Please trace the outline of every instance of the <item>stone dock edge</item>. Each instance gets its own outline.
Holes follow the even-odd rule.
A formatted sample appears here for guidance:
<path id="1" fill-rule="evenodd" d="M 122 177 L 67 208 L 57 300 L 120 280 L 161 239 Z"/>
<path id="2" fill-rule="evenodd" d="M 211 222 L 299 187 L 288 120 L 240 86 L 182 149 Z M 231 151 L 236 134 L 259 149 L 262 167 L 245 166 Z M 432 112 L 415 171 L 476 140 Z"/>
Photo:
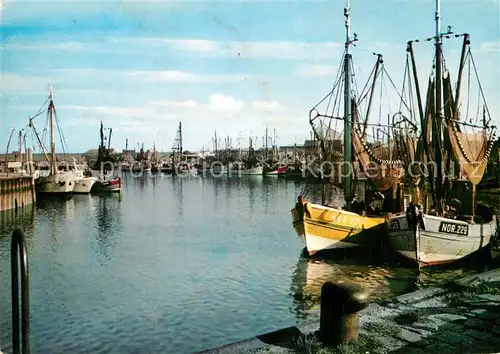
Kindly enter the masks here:
<path id="1" fill-rule="evenodd" d="M 299 326 L 291 326 L 243 340 L 196 352 L 200 354 L 224 354 L 247 353 L 290 353 L 289 348 L 281 347 L 280 344 L 290 342 L 290 339 L 301 334 L 311 333 L 319 329 L 319 321 L 314 321 L 303 324 Z M 384 318 L 383 312 L 388 308 L 392 308 L 400 305 L 406 308 L 418 303 L 427 302 L 445 296 L 449 290 L 443 287 L 430 287 L 409 293 L 397 296 L 389 299 L 371 303 L 368 307 L 359 312 L 361 326 L 372 318 Z M 464 285 L 471 284 L 478 282 L 485 282 L 500 281 L 500 269 L 495 269 L 467 276 L 457 280 L 456 283 Z"/>

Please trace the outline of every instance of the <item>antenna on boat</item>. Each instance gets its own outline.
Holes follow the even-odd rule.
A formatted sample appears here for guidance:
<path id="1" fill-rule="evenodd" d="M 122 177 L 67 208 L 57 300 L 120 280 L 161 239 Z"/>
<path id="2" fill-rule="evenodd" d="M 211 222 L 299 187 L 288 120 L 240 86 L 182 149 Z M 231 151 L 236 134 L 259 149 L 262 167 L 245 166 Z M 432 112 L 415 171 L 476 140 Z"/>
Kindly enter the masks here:
<path id="1" fill-rule="evenodd" d="M 440 0 L 436 0 L 435 15 L 435 63 L 435 88 L 436 86 L 435 95 L 435 116 L 436 124 L 433 124 L 434 129 L 433 140 L 433 144 L 435 148 L 435 160 L 437 168 L 436 181 L 436 200 L 438 203 L 438 209 L 442 208 L 443 188 L 443 154 L 441 144 L 442 127 L 441 126 L 442 102 L 442 47 L 441 19 L 440 16 Z"/>
<path id="2" fill-rule="evenodd" d="M 440 0 L 436 0 L 435 17 L 436 32 L 436 36 L 435 37 L 436 43 L 440 43 L 441 39 L 441 27 L 440 8 Z"/>
<path id="3" fill-rule="evenodd" d="M 350 0 L 346 0 L 346 6 L 344 10 L 346 33 L 344 68 L 344 158 L 346 170 L 345 169 L 344 186 L 344 194 L 346 205 L 346 209 L 350 211 L 351 203 L 353 198 L 352 181 L 352 174 L 353 170 L 351 165 L 352 161 L 352 135 L 353 131 L 352 122 L 353 124 L 352 116 L 351 77 L 351 61 L 350 46 L 357 40 L 357 34 L 353 34 L 355 39 L 351 40 L 350 26 Z"/>

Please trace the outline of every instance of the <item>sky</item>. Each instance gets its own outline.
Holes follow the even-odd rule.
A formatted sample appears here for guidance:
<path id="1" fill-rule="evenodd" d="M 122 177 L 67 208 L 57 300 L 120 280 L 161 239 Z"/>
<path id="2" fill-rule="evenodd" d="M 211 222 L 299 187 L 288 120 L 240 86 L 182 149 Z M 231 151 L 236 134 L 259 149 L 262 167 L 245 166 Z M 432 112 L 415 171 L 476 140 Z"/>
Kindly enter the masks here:
<path id="1" fill-rule="evenodd" d="M 111 146 L 122 151 L 127 137 L 131 148 L 137 148 L 139 143 L 165 151 L 172 149 L 178 124 L 182 120 L 184 148 L 190 150 L 211 149 L 214 130 L 221 137 L 231 136 L 233 148 L 238 146 L 238 135 L 242 147 L 248 146 L 248 136 L 259 137 L 257 145 L 261 145 L 266 126 L 271 135 L 275 129 L 278 145 L 301 144 L 309 135 L 309 110 L 331 89 L 344 49 L 345 32 L 343 12 L 345 1 L 162 1 L 143 2 L 135 1 L 4 1 L 1 16 L 1 99 L 0 146 L 6 148 L 11 130 L 27 129 L 29 117 L 35 115 L 44 103 L 52 85 L 58 120 L 69 152 L 82 152 L 99 146 L 99 122 L 113 129 Z M 406 41 L 413 39 L 425 39 L 434 35 L 434 2 L 430 0 L 407 1 L 387 0 L 373 1 L 351 0 L 351 24 L 359 39 L 352 51 L 356 77 L 362 87 L 375 62 L 374 52 L 384 54 L 384 65 L 397 87 L 401 86 L 406 58 Z M 469 1 L 443 0 L 441 6 L 443 28 L 450 24 L 456 33 L 471 33 L 471 49 L 493 121 L 500 126 L 500 28 L 499 1 L 485 0 Z M 415 43 L 419 73 L 424 83 L 431 72 L 432 42 Z M 451 71 L 457 67 L 461 43 L 459 39 L 447 41 L 444 48 Z M 38 130 L 44 130 L 46 117 L 42 115 L 33 120 Z M 35 144 L 32 133 L 26 135 L 28 146 Z M 59 138 L 56 133 L 56 151 L 62 151 Z M 9 150 L 13 150 L 16 142 L 14 137 Z"/>

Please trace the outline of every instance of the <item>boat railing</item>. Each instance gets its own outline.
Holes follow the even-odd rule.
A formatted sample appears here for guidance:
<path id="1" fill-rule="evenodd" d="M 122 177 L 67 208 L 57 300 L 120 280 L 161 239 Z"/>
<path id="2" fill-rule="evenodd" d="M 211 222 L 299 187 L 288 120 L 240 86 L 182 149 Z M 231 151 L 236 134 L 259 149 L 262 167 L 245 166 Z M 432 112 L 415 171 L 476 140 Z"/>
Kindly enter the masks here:
<path id="1" fill-rule="evenodd" d="M 15 229 L 12 235 L 11 250 L 11 274 L 12 308 L 12 345 L 14 354 L 29 354 L 30 350 L 29 345 L 29 272 L 27 251 L 24 233 L 20 229 Z M 21 285 L 21 292 L 19 292 L 19 277 Z M 19 308 L 21 302 L 21 319 Z M 21 321 L 21 329 L 20 326 L 20 319 Z"/>

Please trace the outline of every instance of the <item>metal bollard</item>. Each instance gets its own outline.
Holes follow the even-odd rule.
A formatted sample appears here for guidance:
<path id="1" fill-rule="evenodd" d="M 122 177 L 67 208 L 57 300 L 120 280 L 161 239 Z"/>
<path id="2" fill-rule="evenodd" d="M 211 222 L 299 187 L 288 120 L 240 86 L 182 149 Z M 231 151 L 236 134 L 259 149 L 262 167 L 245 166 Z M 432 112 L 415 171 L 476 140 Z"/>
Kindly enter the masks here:
<path id="1" fill-rule="evenodd" d="M 367 296 L 363 289 L 353 284 L 344 284 L 327 282 L 322 286 L 321 297 L 320 320 L 320 325 L 319 336 L 322 343 L 329 345 L 336 345 L 358 339 L 359 323 L 359 319 L 358 312 L 367 306 Z"/>

